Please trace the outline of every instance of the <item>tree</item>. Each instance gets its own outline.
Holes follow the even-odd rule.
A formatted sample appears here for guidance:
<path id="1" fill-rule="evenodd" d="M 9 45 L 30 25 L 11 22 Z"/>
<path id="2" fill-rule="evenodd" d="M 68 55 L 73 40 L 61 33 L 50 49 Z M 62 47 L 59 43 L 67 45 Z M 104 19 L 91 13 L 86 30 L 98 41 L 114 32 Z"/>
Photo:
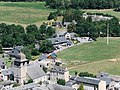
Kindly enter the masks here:
<path id="1" fill-rule="evenodd" d="M 47 69 L 44 65 L 43 68 L 43 70 L 46 74 L 48 69 L 48 67 Z"/>
<path id="2" fill-rule="evenodd" d="M 56 12 L 50 12 L 50 14 L 47 19 L 50 20 L 58 18 L 57 17 L 57 16 Z"/>
<path id="3" fill-rule="evenodd" d="M 96 75 L 86 72 L 80 72 L 79 75 L 81 77 L 91 77 L 95 78 L 96 76 Z"/>
<path id="4" fill-rule="evenodd" d="M 72 22 L 72 23 L 68 25 L 67 30 L 68 32 L 72 32 L 76 31 L 76 27 L 75 23 Z"/>
<path id="5" fill-rule="evenodd" d="M 48 53 L 54 50 L 54 48 L 51 41 L 47 40 L 43 40 L 40 45 L 40 52 L 47 53 Z"/>
<path id="6" fill-rule="evenodd" d="M 80 88 L 79 86 L 78 90 L 84 90 L 84 87 L 82 83 L 81 82 Z"/>
<path id="7" fill-rule="evenodd" d="M 57 84 L 61 85 L 65 85 L 65 80 L 63 79 L 58 79 L 57 82 Z"/>
<path id="8" fill-rule="evenodd" d="M 27 83 L 30 84 L 28 83 L 33 83 L 33 80 L 31 79 L 29 79 Z"/>
<path id="9" fill-rule="evenodd" d="M 51 27 L 47 27 L 46 29 L 46 33 L 44 34 L 46 34 L 46 38 L 50 38 L 53 37 L 54 33 L 55 35 L 55 29 Z"/>
<path id="10" fill-rule="evenodd" d="M 22 50 L 22 51 L 25 55 L 28 60 L 31 60 L 32 59 L 31 55 L 31 51 L 28 47 L 24 47 Z"/>
<path id="11" fill-rule="evenodd" d="M 0 54 L 4 53 L 3 52 L 2 45 L 0 45 Z"/>
<path id="12" fill-rule="evenodd" d="M 35 55 L 33 56 L 39 55 L 39 51 L 38 50 L 34 48 L 34 49 L 31 50 L 31 55 Z"/>
<path id="13" fill-rule="evenodd" d="M 25 33 L 24 27 L 20 25 L 17 25 L 16 28 L 19 33 Z"/>
<path id="14" fill-rule="evenodd" d="M 20 86 L 20 84 L 18 83 L 14 83 L 13 86 L 14 87 Z"/>
<path id="15" fill-rule="evenodd" d="M 76 70 L 75 73 L 76 77 L 78 73 Z"/>

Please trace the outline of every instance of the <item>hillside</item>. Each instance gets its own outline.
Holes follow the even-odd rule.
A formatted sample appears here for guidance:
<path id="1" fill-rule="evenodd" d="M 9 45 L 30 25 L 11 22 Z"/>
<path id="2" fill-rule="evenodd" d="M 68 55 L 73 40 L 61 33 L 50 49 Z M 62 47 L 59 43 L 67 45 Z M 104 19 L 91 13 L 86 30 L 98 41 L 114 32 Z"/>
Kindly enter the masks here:
<path id="1" fill-rule="evenodd" d="M 82 72 L 86 71 L 89 72 L 96 74 L 100 71 L 107 71 L 108 73 L 120 75 L 119 69 L 120 61 L 120 38 L 116 38 L 118 37 L 114 38 L 110 38 L 110 42 L 108 46 L 106 43 L 106 38 L 99 38 L 97 41 L 89 43 L 84 44 L 67 49 L 58 53 L 59 58 L 60 58 L 66 63 L 69 68 L 69 69 L 71 72 L 71 74 L 74 74 L 75 71 Z M 110 61 L 111 58 L 114 61 Z M 117 60 L 119 61 L 116 61 Z"/>
<path id="2" fill-rule="evenodd" d="M 47 21 L 47 17 L 51 11 L 55 11 L 56 10 L 46 8 L 45 5 L 45 3 L 43 2 L 0 2 L 0 22 L 4 22 L 10 24 L 8 23 L 13 24 L 13 23 L 16 24 L 23 24 L 21 25 L 26 26 L 28 24 L 35 24 L 39 26 L 40 26 L 40 24 L 46 21 Z"/>

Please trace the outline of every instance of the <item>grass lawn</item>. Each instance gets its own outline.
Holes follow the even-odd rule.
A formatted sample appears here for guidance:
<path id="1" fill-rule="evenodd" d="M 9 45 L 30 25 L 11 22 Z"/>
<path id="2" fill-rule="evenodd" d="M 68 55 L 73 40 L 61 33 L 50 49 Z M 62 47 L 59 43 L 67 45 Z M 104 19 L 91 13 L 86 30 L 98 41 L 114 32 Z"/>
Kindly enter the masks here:
<path id="1" fill-rule="evenodd" d="M 93 13 L 100 13 L 109 14 L 115 16 L 120 20 L 120 13 L 118 12 L 113 11 L 112 9 L 108 9 L 98 10 L 94 10 L 86 9 L 81 10 L 86 12 Z"/>
<path id="2" fill-rule="evenodd" d="M 71 74 L 75 75 L 74 74 L 75 71 L 80 72 L 85 72 L 85 71 L 95 74 L 97 74 L 101 71 L 107 72 L 114 75 L 120 75 L 120 61 L 112 62 L 111 62 L 108 60 L 102 60 L 104 61 L 93 63 L 91 63 L 80 65 L 74 68 L 70 69 L 69 69 Z"/>
<path id="3" fill-rule="evenodd" d="M 51 11 L 55 11 L 55 10 L 47 8 L 44 6 L 46 4 L 43 2 L 13 2 L 15 3 L 11 2 L 0 2 L 0 22 L 4 22 L 12 24 L 12 23 L 25 25 L 30 24 L 37 24 L 39 27 L 43 22 L 47 21 L 47 17 Z"/>
<path id="4" fill-rule="evenodd" d="M 116 38 L 118 37 L 114 38 L 110 38 L 110 42 L 109 45 L 106 45 L 106 38 L 99 38 L 97 41 L 89 43 L 84 44 L 70 48 L 65 50 L 58 53 L 58 57 L 62 59 L 66 64 L 67 62 L 67 66 L 70 67 L 73 67 L 79 65 L 81 65 L 78 67 L 76 67 L 72 69 L 72 68 L 71 69 L 72 72 L 76 70 L 78 71 L 82 70 L 80 71 L 89 71 L 93 73 L 96 73 L 101 70 L 104 70 L 114 74 L 117 73 L 119 73 L 120 75 L 120 71 L 116 72 L 114 69 L 114 68 L 118 68 L 119 70 L 118 66 L 120 66 L 120 63 L 117 62 L 116 64 L 104 62 L 102 64 L 102 61 L 112 59 L 120 59 L 120 38 Z M 95 64 L 92 62 L 100 62 L 96 64 Z M 92 66 L 87 65 L 88 63 L 92 63 L 90 65 Z M 81 66 L 83 65 L 85 64 L 86 62 L 86 66 Z M 109 68 L 110 67 L 112 68 Z"/>

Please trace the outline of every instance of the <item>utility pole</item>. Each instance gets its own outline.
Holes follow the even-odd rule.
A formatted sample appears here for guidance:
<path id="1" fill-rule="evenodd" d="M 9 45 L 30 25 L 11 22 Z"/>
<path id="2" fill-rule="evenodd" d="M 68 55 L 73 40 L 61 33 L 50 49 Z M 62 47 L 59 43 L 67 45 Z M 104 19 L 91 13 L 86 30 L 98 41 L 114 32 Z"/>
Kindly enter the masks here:
<path id="1" fill-rule="evenodd" d="M 109 22 L 107 25 L 107 46 L 109 43 Z"/>

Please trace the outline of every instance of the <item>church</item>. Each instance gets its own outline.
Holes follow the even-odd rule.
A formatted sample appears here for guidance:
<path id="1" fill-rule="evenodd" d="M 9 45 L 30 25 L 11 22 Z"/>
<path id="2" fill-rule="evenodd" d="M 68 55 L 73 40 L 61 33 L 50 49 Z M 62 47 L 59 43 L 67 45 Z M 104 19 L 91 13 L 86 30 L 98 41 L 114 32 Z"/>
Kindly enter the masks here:
<path id="1" fill-rule="evenodd" d="M 29 61 L 27 60 L 25 55 L 21 52 L 20 52 L 16 55 L 15 56 L 15 61 L 14 59 L 12 70 L 14 71 L 12 71 L 14 75 L 13 74 L 14 78 L 14 82 L 15 81 L 20 84 L 25 84 L 26 83 L 31 79 L 32 79 L 34 83 L 38 83 L 38 82 L 42 81 L 42 82 L 47 80 L 47 75 L 46 74 L 37 62 L 36 62 L 29 64 Z"/>

